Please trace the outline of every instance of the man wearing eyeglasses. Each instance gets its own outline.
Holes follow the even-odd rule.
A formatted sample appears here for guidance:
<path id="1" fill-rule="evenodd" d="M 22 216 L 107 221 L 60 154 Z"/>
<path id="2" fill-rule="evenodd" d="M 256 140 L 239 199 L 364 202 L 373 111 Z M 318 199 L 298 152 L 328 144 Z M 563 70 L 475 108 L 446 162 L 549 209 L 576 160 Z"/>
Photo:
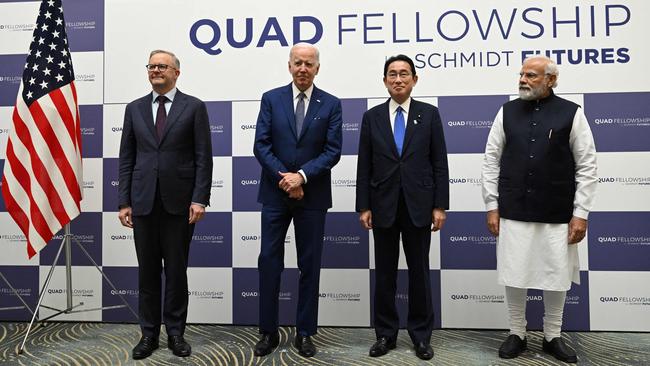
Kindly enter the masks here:
<path id="1" fill-rule="evenodd" d="M 209 203 L 212 174 L 212 151 L 208 116 L 205 104 L 197 98 L 184 94 L 175 87 L 180 71 L 180 62 L 172 52 L 156 50 L 151 52 L 146 68 L 153 91 L 145 96 L 130 103 L 126 106 L 119 156 L 119 219 L 122 225 L 133 229 L 139 269 L 139 319 L 142 337 L 131 353 L 134 359 L 145 359 L 158 347 L 161 321 L 165 324 L 169 347 L 175 356 L 184 357 L 191 355 L 191 348 L 183 336 L 186 322 L 188 301 L 187 269 L 189 249 L 195 223 L 201 220 Z M 164 304 L 161 312 L 161 272 L 165 271 Z"/>
<path id="2" fill-rule="evenodd" d="M 597 182 L 596 167 L 596 153 L 592 135 L 582 108 L 576 104 L 555 95 L 553 91 L 559 75 L 556 64 L 546 57 L 539 56 L 526 59 L 519 74 L 519 98 L 504 104 L 497 114 L 488 138 L 483 165 L 483 195 L 487 211 L 487 225 L 490 232 L 497 237 L 497 261 L 498 283 L 505 286 L 511 333 L 499 348 L 499 357 L 509 359 L 517 357 L 527 348 L 525 308 L 528 288 L 543 290 L 544 309 L 542 349 L 561 361 L 573 363 L 577 362 L 576 352 L 567 346 L 561 338 L 561 327 L 566 294 L 572 283 L 580 284 L 580 276 L 577 245 L 585 236 L 587 228 L 587 217 L 592 204 Z"/>
<path id="3" fill-rule="evenodd" d="M 414 346 L 417 357 L 428 361 L 434 354 L 430 342 L 434 321 L 430 279 L 429 256 L 431 232 L 440 230 L 444 225 L 449 204 L 449 182 L 446 146 L 440 116 L 436 107 L 411 98 L 411 93 L 418 80 L 413 61 L 403 54 L 387 58 L 384 67 L 383 81 L 391 98 L 366 112 L 363 117 L 360 136 L 357 171 L 356 211 L 360 213 L 360 222 L 365 229 L 372 229 L 374 238 L 375 269 L 374 325 L 377 340 L 368 352 L 371 357 L 381 357 L 396 346 L 399 321 L 395 301 L 400 235 L 408 267 L 409 284 L 407 329 Z"/>

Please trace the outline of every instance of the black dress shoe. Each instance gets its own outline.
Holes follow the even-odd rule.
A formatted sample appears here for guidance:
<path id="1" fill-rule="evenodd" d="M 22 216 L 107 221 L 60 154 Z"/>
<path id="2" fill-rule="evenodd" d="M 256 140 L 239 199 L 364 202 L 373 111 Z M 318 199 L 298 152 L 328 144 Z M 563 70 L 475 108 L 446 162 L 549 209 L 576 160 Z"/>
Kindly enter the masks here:
<path id="1" fill-rule="evenodd" d="M 544 337 L 543 341 L 542 346 L 543 351 L 552 355 L 557 359 L 569 363 L 577 363 L 577 357 L 575 351 L 565 344 L 561 337 L 555 337 L 548 343 Z"/>
<path id="2" fill-rule="evenodd" d="M 418 343 L 414 345 L 415 352 L 417 357 L 423 360 L 429 360 L 434 357 L 434 352 L 430 344 L 425 342 L 418 342 Z"/>
<path id="3" fill-rule="evenodd" d="M 523 351 L 527 349 L 527 340 L 525 336 L 523 340 L 518 336 L 514 334 L 510 334 L 502 344 L 499 349 L 499 358 L 510 359 L 515 358 L 520 355 Z"/>
<path id="4" fill-rule="evenodd" d="M 279 333 L 268 334 L 270 333 L 266 333 L 262 334 L 260 339 L 255 346 L 254 353 L 257 356 L 264 356 L 270 354 L 279 343 Z"/>
<path id="5" fill-rule="evenodd" d="M 381 336 L 377 340 L 372 346 L 369 351 L 369 357 L 380 357 L 388 353 L 388 350 L 395 349 L 396 345 L 395 340 L 391 341 L 386 337 Z"/>
<path id="6" fill-rule="evenodd" d="M 159 347 L 159 343 L 158 338 L 142 336 L 138 344 L 133 348 L 132 353 L 132 357 L 134 360 L 143 359 L 149 357 L 153 352 L 155 350 Z"/>
<path id="7" fill-rule="evenodd" d="M 173 335 L 168 337 L 168 348 L 172 350 L 173 354 L 179 357 L 185 357 L 190 356 L 191 352 L 191 347 L 184 339 L 183 335 Z"/>
<path id="8" fill-rule="evenodd" d="M 312 342 L 310 336 L 297 335 L 294 340 L 294 345 L 298 350 L 299 354 L 304 357 L 313 357 L 316 353 L 316 347 Z"/>

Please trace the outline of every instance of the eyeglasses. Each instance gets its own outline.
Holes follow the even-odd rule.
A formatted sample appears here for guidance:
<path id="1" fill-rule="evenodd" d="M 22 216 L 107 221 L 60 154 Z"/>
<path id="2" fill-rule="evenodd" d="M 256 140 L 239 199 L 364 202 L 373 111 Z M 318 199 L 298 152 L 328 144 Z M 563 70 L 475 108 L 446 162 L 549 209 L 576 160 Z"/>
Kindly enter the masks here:
<path id="1" fill-rule="evenodd" d="M 177 69 L 173 67 L 165 64 L 148 64 L 144 66 L 146 67 L 146 69 L 151 72 L 156 70 L 157 69 L 162 72 L 164 72 L 169 68 L 176 70 Z"/>
<path id="2" fill-rule="evenodd" d="M 397 72 L 391 72 L 387 74 L 387 79 L 391 80 L 395 80 L 399 76 L 400 79 L 406 79 L 410 77 L 411 75 L 411 73 L 405 72 L 395 73 Z"/>
<path id="3" fill-rule="evenodd" d="M 534 80 L 539 77 L 541 76 L 541 75 L 533 72 L 525 72 L 527 73 L 520 72 L 519 75 L 520 79 L 524 77 L 529 80 Z M 542 76 L 552 75 L 548 73 L 547 73 L 546 73 Z"/>

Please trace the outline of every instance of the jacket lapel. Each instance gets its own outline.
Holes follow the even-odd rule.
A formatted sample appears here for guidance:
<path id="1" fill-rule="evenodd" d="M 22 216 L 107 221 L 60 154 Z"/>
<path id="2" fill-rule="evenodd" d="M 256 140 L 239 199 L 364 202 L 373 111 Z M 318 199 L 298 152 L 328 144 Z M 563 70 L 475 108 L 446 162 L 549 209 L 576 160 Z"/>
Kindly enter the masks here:
<path id="1" fill-rule="evenodd" d="M 396 159 L 399 159 L 399 156 L 395 142 L 393 132 L 391 128 L 390 118 L 390 114 L 389 105 L 390 99 L 388 99 L 382 106 L 378 111 L 379 115 L 377 118 L 377 125 L 379 132 L 381 136 L 390 148 L 393 155 Z"/>
<path id="2" fill-rule="evenodd" d="M 302 134 L 299 130 L 298 135 L 298 141 L 302 135 L 306 134 L 307 131 L 312 121 L 316 118 L 318 110 L 321 108 L 322 104 L 321 98 L 322 94 L 320 90 L 314 86 L 311 97 L 309 101 L 309 105 L 307 110 L 305 116 L 302 129 Z"/>
<path id="3" fill-rule="evenodd" d="M 295 125 L 295 115 L 293 103 L 293 96 L 292 85 L 290 84 L 286 87 L 285 87 L 281 94 L 281 103 L 285 112 L 287 119 L 288 125 L 297 141 L 297 135 Z"/>
<path id="4" fill-rule="evenodd" d="M 151 94 L 147 97 L 142 98 L 139 107 L 140 112 L 146 126 L 145 127 L 150 131 L 152 140 L 157 142 L 157 136 L 155 128 L 153 116 L 152 112 L 153 94 Z"/>
<path id="5" fill-rule="evenodd" d="M 404 156 L 406 150 L 409 142 L 416 131 L 416 123 L 419 123 L 421 116 L 421 112 L 419 107 L 419 103 L 413 99 L 411 100 L 409 111 L 406 122 L 406 128 L 404 140 L 402 150 L 402 156 Z"/>
<path id="6" fill-rule="evenodd" d="M 160 139 L 160 143 L 162 143 L 170 130 L 178 119 L 182 112 L 185 108 L 187 104 L 186 96 L 178 90 L 177 91 L 173 101 L 168 115 L 166 121 L 165 129 L 164 129 L 162 137 Z"/>

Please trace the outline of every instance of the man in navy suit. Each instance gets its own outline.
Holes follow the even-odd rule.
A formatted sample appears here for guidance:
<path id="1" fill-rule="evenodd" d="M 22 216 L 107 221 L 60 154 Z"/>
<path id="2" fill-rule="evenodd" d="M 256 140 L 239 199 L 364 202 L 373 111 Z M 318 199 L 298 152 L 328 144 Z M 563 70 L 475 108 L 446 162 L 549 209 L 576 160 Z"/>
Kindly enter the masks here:
<path id="1" fill-rule="evenodd" d="M 341 104 L 339 99 L 315 87 L 313 81 L 319 70 L 319 52 L 312 44 L 300 43 L 292 46 L 289 57 L 288 68 L 293 80 L 290 84 L 263 93 L 256 129 L 254 153 L 262 168 L 258 201 L 263 204 L 261 216 L 261 248 L 258 260 L 260 302 L 259 315 L 259 329 L 261 337 L 255 348 L 255 355 L 262 356 L 269 354 L 279 344 L 278 323 L 278 302 L 281 274 L 284 268 L 284 247 L 286 233 L 292 219 L 294 223 L 296 243 L 300 276 L 295 338 L 294 345 L 302 356 L 311 358 L 317 351 L 310 338 L 317 330 L 320 265 L 326 212 L 332 205 L 330 171 L 340 159 L 342 140 Z"/>
<path id="2" fill-rule="evenodd" d="M 176 356 L 185 357 L 191 355 L 191 348 L 183 336 L 186 322 L 188 299 L 187 268 L 189 249 L 195 223 L 203 217 L 209 201 L 212 176 L 212 154 L 208 115 L 205 104 L 197 98 L 181 93 L 175 85 L 180 72 L 180 62 L 174 54 L 168 51 L 156 50 L 150 53 L 149 62 L 146 66 L 153 92 L 130 103 L 126 106 L 119 157 L 119 218 L 123 226 L 133 228 L 139 268 L 139 318 L 142 336 L 132 353 L 134 359 L 146 358 L 158 347 L 161 319 L 161 271 L 165 272 L 165 292 L 162 316 L 168 337 L 168 346 Z"/>
<path id="3" fill-rule="evenodd" d="M 364 228 L 373 230 L 375 249 L 375 272 L 374 323 L 377 340 L 370 350 L 370 357 L 380 357 L 395 347 L 399 324 L 395 300 L 400 234 L 408 266 L 409 285 L 408 300 L 409 306 L 407 328 L 418 357 L 427 360 L 434 356 L 430 341 L 434 319 L 429 272 L 429 255 L 431 232 L 440 230 L 444 224 L 449 203 L 448 168 L 446 148 L 440 116 L 437 107 L 412 99 L 410 95 L 418 79 L 413 62 L 408 56 L 399 55 L 387 59 L 384 66 L 384 83 L 391 97 L 388 101 L 367 111 L 363 117 L 360 135 L 357 172 L 356 209 L 360 214 L 360 222 Z"/>

